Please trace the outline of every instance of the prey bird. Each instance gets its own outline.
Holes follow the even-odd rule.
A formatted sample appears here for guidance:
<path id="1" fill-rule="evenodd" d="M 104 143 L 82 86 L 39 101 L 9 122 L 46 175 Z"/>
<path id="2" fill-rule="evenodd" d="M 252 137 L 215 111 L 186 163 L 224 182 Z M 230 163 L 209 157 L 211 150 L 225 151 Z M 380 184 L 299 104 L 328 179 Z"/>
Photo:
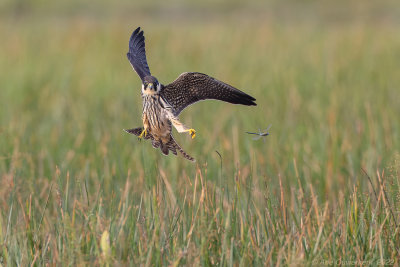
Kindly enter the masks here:
<path id="1" fill-rule="evenodd" d="M 257 135 L 252 139 L 255 140 L 259 140 L 262 136 L 263 138 L 264 144 L 265 142 L 265 137 L 269 135 L 270 135 L 269 130 L 270 129 L 272 125 L 271 124 L 263 131 L 260 130 L 260 128 L 258 133 L 249 132 L 245 132 L 248 134 Z"/>
<path id="2" fill-rule="evenodd" d="M 142 115 L 143 127 L 129 129 L 125 131 L 138 137 L 151 140 L 153 147 L 161 150 L 164 155 L 168 155 L 170 150 L 176 156 L 178 151 L 188 160 L 195 161 L 194 158 L 187 154 L 175 141 L 172 135 L 172 124 L 179 133 L 188 132 L 193 139 L 196 134 L 195 130 L 186 126 L 179 120 L 178 115 L 188 106 L 200 100 L 213 99 L 228 102 L 233 104 L 252 105 L 256 105 L 255 98 L 227 84 L 205 74 L 194 72 L 187 72 L 183 73 L 174 81 L 168 85 L 164 85 L 159 82 L 156 77 L 152 76 L 146 59 L 145 42 L 143 31 L 138 27 L 132 34 L 129 41 L 129 49 L 127 56 L 133 68 L 142 80 L 141 94 L 143 103 Z"/>

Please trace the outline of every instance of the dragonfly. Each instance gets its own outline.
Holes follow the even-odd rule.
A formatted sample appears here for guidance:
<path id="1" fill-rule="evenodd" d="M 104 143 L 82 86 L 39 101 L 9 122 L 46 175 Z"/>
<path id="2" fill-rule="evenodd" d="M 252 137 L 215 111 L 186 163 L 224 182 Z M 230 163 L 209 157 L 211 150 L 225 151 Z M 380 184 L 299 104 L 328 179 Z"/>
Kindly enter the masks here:
<path id="1" fill-rule="evenodd" d="M 265 142 L 265 137 L 269 135 L 270 134 L 269 131 L 270 127 L 271 129 L 272 124 L 271 124 L 263 131 L 262 132 L 260 128 L 257 134 L 257 131 L 256 133 L 250 132 L 245 132 L 248 134 L 257 135 L 252 139 L 255 140 L 260 140 L 258 139 L 263 138 L 264 144 Z"/>

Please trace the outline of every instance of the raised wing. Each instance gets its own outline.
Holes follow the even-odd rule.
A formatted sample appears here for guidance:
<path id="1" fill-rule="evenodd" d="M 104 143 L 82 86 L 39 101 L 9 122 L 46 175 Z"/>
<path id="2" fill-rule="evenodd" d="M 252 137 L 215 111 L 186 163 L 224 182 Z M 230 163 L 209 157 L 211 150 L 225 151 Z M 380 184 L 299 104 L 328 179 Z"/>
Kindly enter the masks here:
<path id="1" fill-rule="evenodd" d="M 255 101 L 256 99 L 245 93 L 227 84 L 205 74 L 194 72 L 189 72 L 181 74 L 174 82 L 162 88 L 161 95 L 173 108 L 174 115 L 176 116 L 185 108 L 189 105 L 201 100 L 212 99 L 228 102 L 233 104 L 256 105 Z"/>
<path id="2" fill-rule="evenodd" d="M 132 34 L 130 38 L 129 45 L 129 50 L 127 54 L 127 58 L 128 58 L 133 68 L 137 73 L 140 77 L 143 82 L 144 77 L 147 76 L 151 75 L 148 65 L 146 57 L 145 44 L 145 39 L 143 33 L 144 32 L 140 30 L 139 26 Z"/>

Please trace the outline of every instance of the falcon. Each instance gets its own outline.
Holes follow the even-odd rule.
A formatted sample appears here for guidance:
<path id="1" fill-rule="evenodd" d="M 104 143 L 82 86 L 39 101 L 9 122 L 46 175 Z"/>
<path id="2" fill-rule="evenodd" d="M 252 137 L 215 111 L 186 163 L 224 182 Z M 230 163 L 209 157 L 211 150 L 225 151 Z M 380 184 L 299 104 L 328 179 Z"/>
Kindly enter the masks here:
<path id="1" fill-rule="evenodd" d="M 139 76 L 142 81 L 141 93 L 143 104 L 142 115 L 143 127 L 124 130 L 146 140 L 151 140 L 153 148 L 159 148 L 164 155 L 168 155 L 170 150 L 176 156 L 178 151 L 185 158 L 191 161 L 195 161 L 195 159 L 189 155 L 177 144 L 172 135 L 172 124 L 179 133 L 188 132 L 193 139 L 196 134 L 195 130 L 186 126 L 179 120 L 178 115 L 188 106 L 201 100 L 213 99 L 228 102 L 234 104 L 239 104 L 251 106 L 255 106 L 255 98 L 221 81 L 202 73 L 194 72 L 187 72 L 183 73 L 174 81 L 168 85 L 164 85 L 159 82 L 156 77 L 152 76 L 146 59 L 145 40 L 143 31 L 138 27 L 132 34 L 129 41 L 129 49 L 127 56 L 133 68 Z"/>

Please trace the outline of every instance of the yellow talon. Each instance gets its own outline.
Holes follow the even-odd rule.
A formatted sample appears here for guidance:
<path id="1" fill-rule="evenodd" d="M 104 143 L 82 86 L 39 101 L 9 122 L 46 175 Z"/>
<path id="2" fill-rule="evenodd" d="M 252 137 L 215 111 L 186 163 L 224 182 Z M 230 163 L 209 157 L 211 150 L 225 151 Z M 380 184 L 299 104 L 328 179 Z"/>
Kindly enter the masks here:
<path id="1" fill-rule="evenodd" d="M 194 137 L 195 139 L 196 133 L 196 131 L 194 129 L 190 129 L 188 130 L 193 140 Z"/>
<path id="2" fill-rule="evenodd" d="M 147 131 L 145 128 L 141 133 L 138 138 L 142 138 L 144 134 L 145 137 L 147 135 Z"/>

